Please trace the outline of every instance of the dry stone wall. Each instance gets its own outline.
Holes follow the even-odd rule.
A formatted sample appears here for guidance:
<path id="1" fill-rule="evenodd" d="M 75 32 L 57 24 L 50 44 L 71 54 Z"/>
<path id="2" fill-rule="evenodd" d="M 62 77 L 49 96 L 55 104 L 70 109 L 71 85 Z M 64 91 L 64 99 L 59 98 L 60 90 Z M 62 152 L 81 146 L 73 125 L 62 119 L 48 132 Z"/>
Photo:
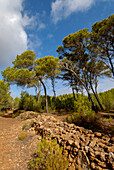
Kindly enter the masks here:
<path id="1" fill-rule="evenodd" d="M 56 119 L 53 117 L 42 115 L 38 115 L 37 119 L 35 119 L 34 126 L 36 133 L 37 135 L 38 133 L 41 137 L 45 137 L 48 140 L 52 139 L 56 139 L 59 145 L 63 147 L 66 153 L 67 151 L 70 162 L 70 168 L 68 169 L 74 170 L 78 169 L 87 170 L 91 169 L 100 170 L 109 170 L 107 169 L 113 170 L 114 168 L 114 138 L 109 135 L 103 135 L 102 133 L 96 132 L 93 133 L 91 130 L 88 130 L 82 127 L 77 126 L 73 124 L 68 124 L 70 123 L 60 121 Z"/>

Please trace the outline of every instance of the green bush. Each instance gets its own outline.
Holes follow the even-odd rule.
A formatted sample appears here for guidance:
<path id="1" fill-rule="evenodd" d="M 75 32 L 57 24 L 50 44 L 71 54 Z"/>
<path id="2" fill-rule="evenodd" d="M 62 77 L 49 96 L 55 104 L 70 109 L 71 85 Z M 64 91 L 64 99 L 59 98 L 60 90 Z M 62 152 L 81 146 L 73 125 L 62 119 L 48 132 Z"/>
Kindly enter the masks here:
<path id="1" fill-rule="evenodd" d="M 67 155 L 65 154 L 63 154 L 63 148 L 58 145 L 56 141 L 57 140 L 47 141 L 46 139 L 42 139 L 42 142 L 40 143 L 38 143 L 38 147 L 35 152 L 34 157 L 30 162 L 29 167 L 29 169 L 34 170 L 32 169 L 41 170 L 39 169 L 46 170 L 66 170 L 68 168 L 69 162 L 67 158 Z"/>
<path id="2" fill-rule="evenodd" d="M 114 87 L 113 89 L 103 92 L 104 93 L 99 93 L 99 96 L 103 105 L 105 110 L 109 111 L 110 110 L 114 110 Z"/>

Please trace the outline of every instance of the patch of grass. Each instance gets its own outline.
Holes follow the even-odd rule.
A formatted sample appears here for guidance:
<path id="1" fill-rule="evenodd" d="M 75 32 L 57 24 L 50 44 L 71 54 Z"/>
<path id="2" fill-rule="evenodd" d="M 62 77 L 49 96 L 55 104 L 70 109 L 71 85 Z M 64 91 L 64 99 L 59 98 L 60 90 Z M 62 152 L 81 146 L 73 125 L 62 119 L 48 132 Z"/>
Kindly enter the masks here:
<path id="1" fill-rule="evenodd" d="M 42 139 L 42 142 L 40 143 L 38 143 L 38 147 L 35 152 L 33 159 L 30 161 L 29 165 L 29 169 L 33 169 L 40 170 L 38 169 L 47 170 L 55 170 L 53 169 L 60 170 L 67 170 L 69 163 L 67 156 L 67 155 L 65 152 L 63 155 L 63 148 L 58 145 L 56 141 L 57 140 L 47 141 L 46 139 Z"/>
<path id="2" fill-rule="evenodd" d="M 25 130 L 29 125 L 28 124 L 24 124 L 22 128 L 22 130 Z"/>
<path id="3" fill-rule="evenodd" d="M 19 137 L 18 135 L 19 140 L 23 141 L 27 136 L 27 133 L 24 131 L 22 131 L 19 135 Z"/>
<path id="4" fill-rule="evenodd" d="M 27 130 L 31 128 L 32 127 L 33 127 L 34 122 L 35 121 L 31 120 L 30 124 L 24 124 L 22 128 L 22 130 Z"/>

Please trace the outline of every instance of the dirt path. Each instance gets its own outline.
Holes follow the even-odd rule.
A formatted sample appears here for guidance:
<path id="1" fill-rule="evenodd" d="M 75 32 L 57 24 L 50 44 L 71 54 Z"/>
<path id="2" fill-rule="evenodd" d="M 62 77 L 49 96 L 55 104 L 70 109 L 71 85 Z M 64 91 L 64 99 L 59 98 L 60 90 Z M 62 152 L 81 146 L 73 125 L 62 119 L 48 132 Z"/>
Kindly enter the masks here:
<path id="1" fill-rule="evenodd" d="M 23 121 L 25 122 L 18 121 L 15 119 L 10 118 L 6 118 L 0 117 L 0 170 L 27 170 L 28 161 L 30 160 L 31 156 L 31 155 L 36 147 L 38 142 L 38 138 L 35 134 L 34 131 L 32 131 L 27 134 L 27 137 L 22 141 L 17 138 L 22 130 L 22 127 L 24 124 L 29 122 L 29 120 Z"/>

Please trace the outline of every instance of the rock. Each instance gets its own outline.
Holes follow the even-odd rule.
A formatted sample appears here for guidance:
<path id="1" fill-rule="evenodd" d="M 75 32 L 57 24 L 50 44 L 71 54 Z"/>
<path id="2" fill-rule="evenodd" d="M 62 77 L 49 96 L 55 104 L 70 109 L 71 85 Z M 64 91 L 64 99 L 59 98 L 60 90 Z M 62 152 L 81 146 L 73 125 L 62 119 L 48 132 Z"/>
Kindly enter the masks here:
<path id="1" fill-rule="evenodd" d="M 72 140 L 68 140 L 67 143 L 67 145 L 71 145 L 75 142 Z"/>
<path id="2" fill-rule="evenodd" d="M 91 168 L 94 169 L 96 168 L 96 166 L 94 162 L 91 163 Z"/>
<path id="3" fill-rule="evenodd" d="M 110 142 L 114 144 L 114 137 L 111 137 L 110 141 L 112 141 Z"/>
<path id="4" fill-rule="evenodd" d="M 87 154 L 89 150 L 89 146 L 85 146 L 85 150 Z"/>
<path id="5" fill-rule="evenodd" d="M 78 168 L 80 168 L 84 170 L 89 170 L 90 168 L 90 163 L 88 158 L 86 154 L 83 150 L 80 150 L 78 153 L 77 161 L 78 165 Z"/>
<path id="6" fill-rule="evenodd" d="M 94 132 L 95 136 L 97 137 L 101 137 L 102 135 L 102 133 L 98 132 Z"/>
<path id="7" fill-rule="evenodd" d="M 80 146 L 79 145 L 79 141 L 77 140 L 75 140 L 75 143 L 74 141 L 72 145 L 75 147 L 79 148 Z"/>
<path id="8" fill-rule="evenodd" d="M 73 163 L 73 159 L 69 153 L 69 162 L 72 163 Z"/>
<path id="9" fill-rule="evenodd" d="M 41 135 L 39 136 L 44 136 L 48 140 L 57 139 L 57 143 L 61 146 L 63 146 L 63 152 L 67 151 L 70 161 L 70 170 L 74 170 L 79 168 L 83 170 L 89 170 L 91 163 L 91 168 L 96 170 L 107 169 L 107 167 L 111 167 L 113 170 L 114 166 L 114 152 L 113 154 L 114 148 L 114 144 L 113 146 L 114 139 L 113 137 L 106 135 L 101 134 L 103 133 L 98 132 L 94 132 L 94 133 L 90 130 L 85 129 L 81 127 L 76 126 L 73 124 L 68 124 L 68 123 L 57 120 L 53 117 L 46 116 L 42 115 L 35 119 L 34 128 L 38 135 L 39 134 Z M 48 137 L 52 134 L 51 138 Z M 41 138 L 42 137 L 38 138 L 41 139 Z"/>
<path id="10" fill-rule="evenodd" d="M 89 145 L 89 147 L 93 147 L 92 148 L 96 145 L 96 143 L 98 140 L 98 138 L 94 138 Z"/>
<path id="11" fill-rule="evenodd" d="M 73 162 L 70 167 L 69 166 L 68 170 L 75 170 L 75 164 Z"/>
<path id="12" fill-rule="evenodd" d="M 114 145 L 110 147 L 107 147 L 107 152 L 114 152 Z"/>
<path id="13" fill-rule="evenodd" d="M 105 152 L 101 152 L 100 155 L 101 161 L 105 161 L 104 162 L 106 161 L 105 155 Z"/>
<path id="14" fill-rule="evenodd" d="M 70 150 L 71 148 L 71 146 L 69 145 L 65 147 L 66 150 Z"/>

